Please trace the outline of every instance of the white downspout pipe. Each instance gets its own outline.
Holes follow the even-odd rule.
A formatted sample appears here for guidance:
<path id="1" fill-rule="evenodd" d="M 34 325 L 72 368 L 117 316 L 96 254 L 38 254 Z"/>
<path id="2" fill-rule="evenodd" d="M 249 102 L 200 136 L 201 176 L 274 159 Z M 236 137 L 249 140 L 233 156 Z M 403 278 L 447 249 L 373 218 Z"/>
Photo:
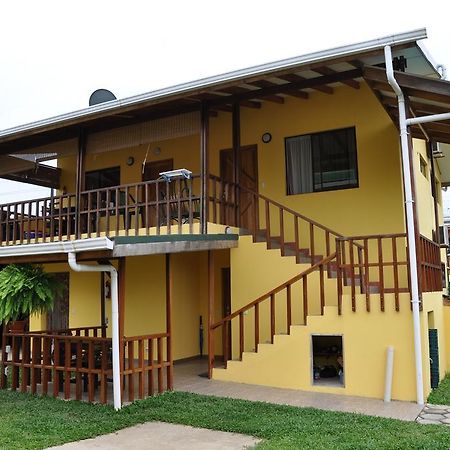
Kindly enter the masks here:
<path id="1" fill-rule="evenodd" d="M 113 373 L 113 392 L 114 406 L 115 410 L 120 410 L 122 405 L 121 398 L 120 375 L 120 355 L 119 332 L 118 283 L 118 274 L 116 269 L 111 265 L 89 265 L 79 264 L 76 259 L 76 253 L 72 252 L 68 252 L 68 263 L 72 270 L 79 272 L 109 272 L 111 277 L 111 288 L 112 324 L 112 351 Z"/>
<path id="2" fill-rule="evenodd" d="M 409 268 L 411 283 L 411 297 L 413 318 L 414 340 L 416 379 L 416 395 L 418 405 L 424 405 L 422 354 L 420 314 L 419 308 L 420 304 L 418 285 L 417 261 L 416 256 L 417 253 L 416 246 L 411 177 L 412 170 L 409 157 L 408 134 L 406 118 L 405 98 L 403 93 L 394 76 L 392 61 L 392 55 L 390 45 L 384 47 L 387 80 L 393 89 L 398 99 L 399 121 L 403 170 L 403 181 L 405 197 L 408 243 L 409 263 Z"/>

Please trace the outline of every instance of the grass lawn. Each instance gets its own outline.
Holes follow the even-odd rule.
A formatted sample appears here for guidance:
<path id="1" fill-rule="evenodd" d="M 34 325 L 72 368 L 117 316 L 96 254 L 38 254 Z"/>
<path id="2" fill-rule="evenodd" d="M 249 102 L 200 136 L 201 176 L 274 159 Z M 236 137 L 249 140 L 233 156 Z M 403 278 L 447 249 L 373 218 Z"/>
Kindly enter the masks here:
<path id="1" fill-rule="evenodd" d="M 450 374 L 448 374 L 445 379 L 441 381 L 438 387 L 431 392 L 428 398 L 428 402 L 434 404 L 446 405 L 450 405 Z"/>
<path id="2" fill-rule="evenodd" d="M 116 414 L 111 407 L 71 401 L 69 402 L 0 390 L 0 449 L 41 449 L 49 446 L 108 433 L 135 424 L 156 420 L 226 431 L 238 432 L 259 437 L 264 440 L 259 449 L 435 449 L 448 449 L 450 445 L 450 427 L 419 424 L 347 413 L 339 413 L 263 403 L 213 397 L 177 392 L 167 393 L 132 404 Z"/>

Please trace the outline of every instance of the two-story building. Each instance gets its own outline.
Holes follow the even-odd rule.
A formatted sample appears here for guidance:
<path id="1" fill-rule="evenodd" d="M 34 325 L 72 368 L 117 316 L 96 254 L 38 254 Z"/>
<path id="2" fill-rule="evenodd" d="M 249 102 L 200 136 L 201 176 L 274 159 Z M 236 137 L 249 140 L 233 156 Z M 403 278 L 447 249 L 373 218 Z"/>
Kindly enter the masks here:
<path id="1" fill-rule="evenodd" d="M 420 44 L 424 29 L 257 66 L 132 97 L 100 103 L 78 111 L 0 132 L 0 175 L 54 188 L 54 194 L 47 198 L 0 205 L 0 263 L 44 263 L 46 271 L 58 273 L 67 286 L 67 295 L 57 299 L 54 311 L 46 317 L 30 317 L 29 331 L 19 334 L 4 333 L 1 369 L 10 369 L 12 389 L 104 402 L 114 399 L 116 406 L 173 387 L 174 364 L 199 357 L 198 369 L 214 379 L 341 394 L 420 401 L 450 368 L 450 307 L 444 306 L 445 270 L 441 188 L 450 182 L 450 123 L 446 118 L 426 123 L 410 123 L 400 145 L 403 110 L 407 119 L 450 111 L 450 83 L 442 79 Z M 45 166 L 46 160 L 57 159 L 57 168 Z M 392 64 L 394 81 L 386 74 Z"/>

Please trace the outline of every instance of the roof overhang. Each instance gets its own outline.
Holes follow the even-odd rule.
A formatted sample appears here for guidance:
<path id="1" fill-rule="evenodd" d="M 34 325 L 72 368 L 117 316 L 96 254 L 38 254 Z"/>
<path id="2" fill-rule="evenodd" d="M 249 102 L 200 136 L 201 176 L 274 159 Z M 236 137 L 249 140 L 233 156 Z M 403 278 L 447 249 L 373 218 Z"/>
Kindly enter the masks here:
<path id="1" fill-rule="evenodd" d="M 394 56 L 407 52 L 414 71 L 437 77 L 438 73 L 419 47 L 417 41 L 426 38 L 426 29 L 419 29 L 413 31 L 317 52 L 256 66 L 158 90 L 120 100 L 116 100 L 43 120 L 5 130 L 0 132 L 0 153 L 12 153 L 33 147 L 76 137 L 82 129 L 92 132 L 124 126 L 141 121 L 185 111 L 198 110 L 202 102 L 206 101 L 219 110 L 227 109 L 229 103 L 244 96 L 243 106 L 258 107 L 257 99 L 277 101 L 277 92 L 286 88 L 288 83 L 292 89 L 291 95 L 307 98 L 308 90 L 315 89 L 320 85 L 346 81 L 350 83 L 362 75 L 358 71 L 362 65 L 371 65 L 383 62 L 383 49 L 387 44 L 392 47 Z M 294 80 L 287 78 L 287 74 L 293 76 Z M 330 86 L 324 90 L 330 92 Z"/>

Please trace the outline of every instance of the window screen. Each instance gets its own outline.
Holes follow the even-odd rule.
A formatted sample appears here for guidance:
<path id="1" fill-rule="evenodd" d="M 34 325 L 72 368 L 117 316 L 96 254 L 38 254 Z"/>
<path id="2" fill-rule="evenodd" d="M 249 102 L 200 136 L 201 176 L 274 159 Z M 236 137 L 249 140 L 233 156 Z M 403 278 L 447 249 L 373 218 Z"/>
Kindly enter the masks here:
<path id="1" fill-rule="evenodd" d="M 285 142 L 287 191 L 288 195 L 354 187 L 358 187 L 355 128 L 343 129 L 286 138 Z"/>

